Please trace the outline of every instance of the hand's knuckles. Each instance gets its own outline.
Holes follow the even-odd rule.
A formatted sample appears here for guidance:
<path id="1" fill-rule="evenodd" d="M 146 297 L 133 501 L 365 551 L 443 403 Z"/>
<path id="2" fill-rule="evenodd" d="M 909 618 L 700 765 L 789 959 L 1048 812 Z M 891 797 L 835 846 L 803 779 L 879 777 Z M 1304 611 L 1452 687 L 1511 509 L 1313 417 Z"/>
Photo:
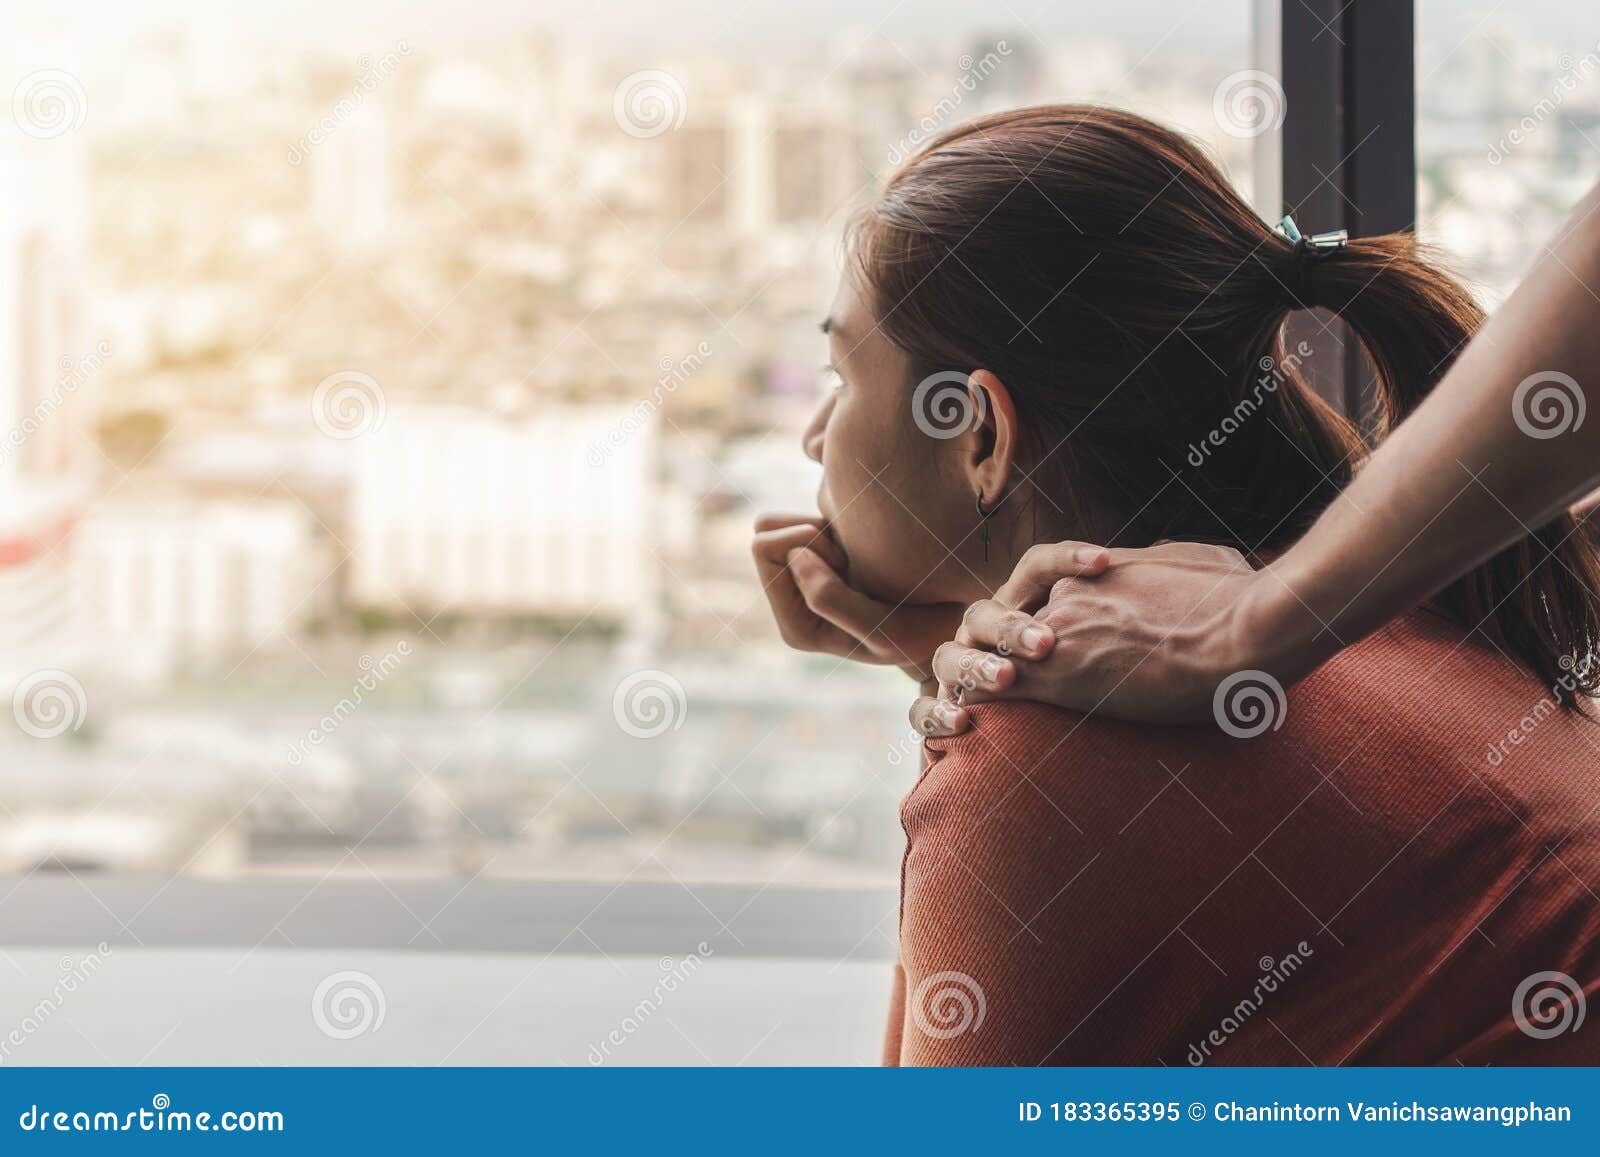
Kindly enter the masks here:
<path id="1" fill-rule="evenodd" d="M 1052 603 L 1072 597 L 1085 588 L 1084 582 L 1075 576 L 1067 576 L 1061 578 L 1054 583 L 1051 588 L 1048 601 Z"/>
<path id="2" fill-rule="evenodd" d="M 1054 578 L 1077 569 L 1075 553 L 1081 544 L 1074 542 L 1037 544 L 1028 551 L 1032 558 L 1024 557 L 1027 572 L 1031 578 L 1040 583 L 1048 582 Z"/>
<path id="3" fill-rule="evenodd" d="M 846 610 L 847 600 L 845 591 L 841 583 L 829 578 L 817 578 L 812 581 L 811 589 L 806 592 L 806 601 L 814 610 L 824 614 L 838 614 Z"/>
<path id="4" fill-rule="evenodd" d="M 1013 610 L 1005 613 L 997 631 L 997 644 L 1002 654 L 1009 654 L 1019 647 L 1022 632 L 1036 621 L 1033 617 L 1022 612 Z"/>
<path id="5" fill-rule="evenodd" d="M 1026 548 L 1019 560 L 1016 570 L 1029 570 L 1037 568 L 1043 558 L 1047 557 L 1051 547 L 1047 544 L 1035 544 Z"/>
<path id="6" fill-rule="evenodd" d="M 936 649 L 933 660 L 935 669 L 942 683 L 952 683 L 956 681 L 954 677 L 960 670 L 961 656 L 969 653 L 966 647 L 956 642 L 945 642 Z"/>

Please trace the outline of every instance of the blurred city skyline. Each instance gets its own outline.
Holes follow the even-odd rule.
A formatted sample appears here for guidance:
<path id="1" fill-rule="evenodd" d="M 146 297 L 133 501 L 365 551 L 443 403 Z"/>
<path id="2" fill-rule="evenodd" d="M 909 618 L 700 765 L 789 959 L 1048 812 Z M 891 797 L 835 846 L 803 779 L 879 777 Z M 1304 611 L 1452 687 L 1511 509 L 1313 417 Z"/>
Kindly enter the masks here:
<path id="1" fill-rule="evenodd" d="M 368 4 L 237 13 L 169 1 L 6 15 L 36 31 L 4 61 L 12 108 L 0 121 L 0 172 L 13 195 L 0 225 L 0 639 L 16 727 L 0 738 L 0 871 L 390 872 L 817 880 L 892 879 L 900 835 L 893 808 L 916 772 L 904 677 L 782 647 L 747 558 L 754 513 L 812 507 L 817 478 L 798 434 L 821 393 L 818 319 L 833 293 L 842 223 L 896 160 L 934 132 L 991 110 L 1052 100 L 1113 101 L 1197 135 L 1249 196 L 1264 132 L 1225 123 L 1218 93 L 1253 67 L 1251 4 L 1003 5 L 975 20 L 953 3 L 784 9 L 596 4 L 564 14 L 512 5 Z M 1576 4 L 1547 4 L 1535 23 L 1479 5 L 1419 4 L 1419 230 L 1493 303 L 1597 170 L 1600 97 Z"/>

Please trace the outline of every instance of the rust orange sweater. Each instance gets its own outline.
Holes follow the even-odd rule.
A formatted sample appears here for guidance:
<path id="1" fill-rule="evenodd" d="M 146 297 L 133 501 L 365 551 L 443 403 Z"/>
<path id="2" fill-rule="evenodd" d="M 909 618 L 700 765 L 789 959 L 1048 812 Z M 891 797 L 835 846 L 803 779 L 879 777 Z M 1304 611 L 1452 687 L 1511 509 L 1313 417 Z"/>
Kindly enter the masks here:
<path id="1" fill-rule="evenodd" d="M 1024 703 L 976 705 L 969 733 L 929 744 L 930 764 L 901 807 L 908 843 L 902 871 L 901 960 L 884 1056 L 887 1063 L 957 1065 L 1121 1064 L 1600 1063 L 1600 1024 L 1576 1025 L 1600 986 L 1600 727 L 1556 709 L 1552 691 L 1434 614 L 1419 611 L 1344 652 L 1290 692 L 1281 728 L 1244 740 L 1213 729 L 1138 726 Z"/>

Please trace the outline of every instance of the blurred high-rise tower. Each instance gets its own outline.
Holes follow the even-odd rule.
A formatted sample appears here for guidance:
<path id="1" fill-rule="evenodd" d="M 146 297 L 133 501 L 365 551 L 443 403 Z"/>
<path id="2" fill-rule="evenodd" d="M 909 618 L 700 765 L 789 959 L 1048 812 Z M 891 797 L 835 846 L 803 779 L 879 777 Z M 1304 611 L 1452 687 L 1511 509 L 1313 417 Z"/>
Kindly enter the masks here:
<path id="1" fill-rule="evenodd" d="M 18 50 L 5 88 L 14 93 L 12 113 L 0 125 L 0 255 L 0 655 L 0 683 L 42 666 L 62 666 L 70 649 L 72 611 L 67 580 L 72 530 L 89 496 L 98 457 L 92 443 L 95 371 L 107 350 L 92 341 L 85 281 L 87 214 L 85 183 L 87 98 L 69 51 L 37 49 Z"/>

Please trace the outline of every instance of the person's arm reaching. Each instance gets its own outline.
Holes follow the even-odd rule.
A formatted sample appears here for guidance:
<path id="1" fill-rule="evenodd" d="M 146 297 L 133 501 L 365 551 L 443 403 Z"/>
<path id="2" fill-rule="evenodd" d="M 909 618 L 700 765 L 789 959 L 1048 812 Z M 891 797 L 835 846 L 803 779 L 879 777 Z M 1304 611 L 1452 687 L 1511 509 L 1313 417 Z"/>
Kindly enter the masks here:
<path id="1" fill-rule="evenodd" d="M 1006 698 L 1028 698 L 1135 720 L 1181 722 L 1206 718 L 1219 681 L 1242 669 L 1264 670 L 1286 684 L 1301 678 L 1333 654 L 1433 595 L 1600 485 L 1600 419 L 1585 421 L 1586 392 L 1600 387 L 1600 194 L 1598 186 L 1577 206 L 1522 284 L 1484 326 L 1429 397 L 1384 441 L 1347 489 L 1297 544 L 1266 568 L 1253 572 L 1232 550 L 1184 544 L 1111 551 L 1111 565 L 1097 578 L 1056 583 L 1071 571 L 1056 566 L 1084 544 L 1066 543 L 1030 552 L 995 599 L 973 607 L 958 638 L 936 653 L 935 670 L 948 690 L 972 664 L 971 650 L 1000 649 L 1024 659 Z M 950 734 L 966 723 L 926 697 L 913 705 L 912 721 L 928 734 Z M 1021 633 L 1036 620 L 1051 629 L 1051 637 L 1029 646 Z"/>

